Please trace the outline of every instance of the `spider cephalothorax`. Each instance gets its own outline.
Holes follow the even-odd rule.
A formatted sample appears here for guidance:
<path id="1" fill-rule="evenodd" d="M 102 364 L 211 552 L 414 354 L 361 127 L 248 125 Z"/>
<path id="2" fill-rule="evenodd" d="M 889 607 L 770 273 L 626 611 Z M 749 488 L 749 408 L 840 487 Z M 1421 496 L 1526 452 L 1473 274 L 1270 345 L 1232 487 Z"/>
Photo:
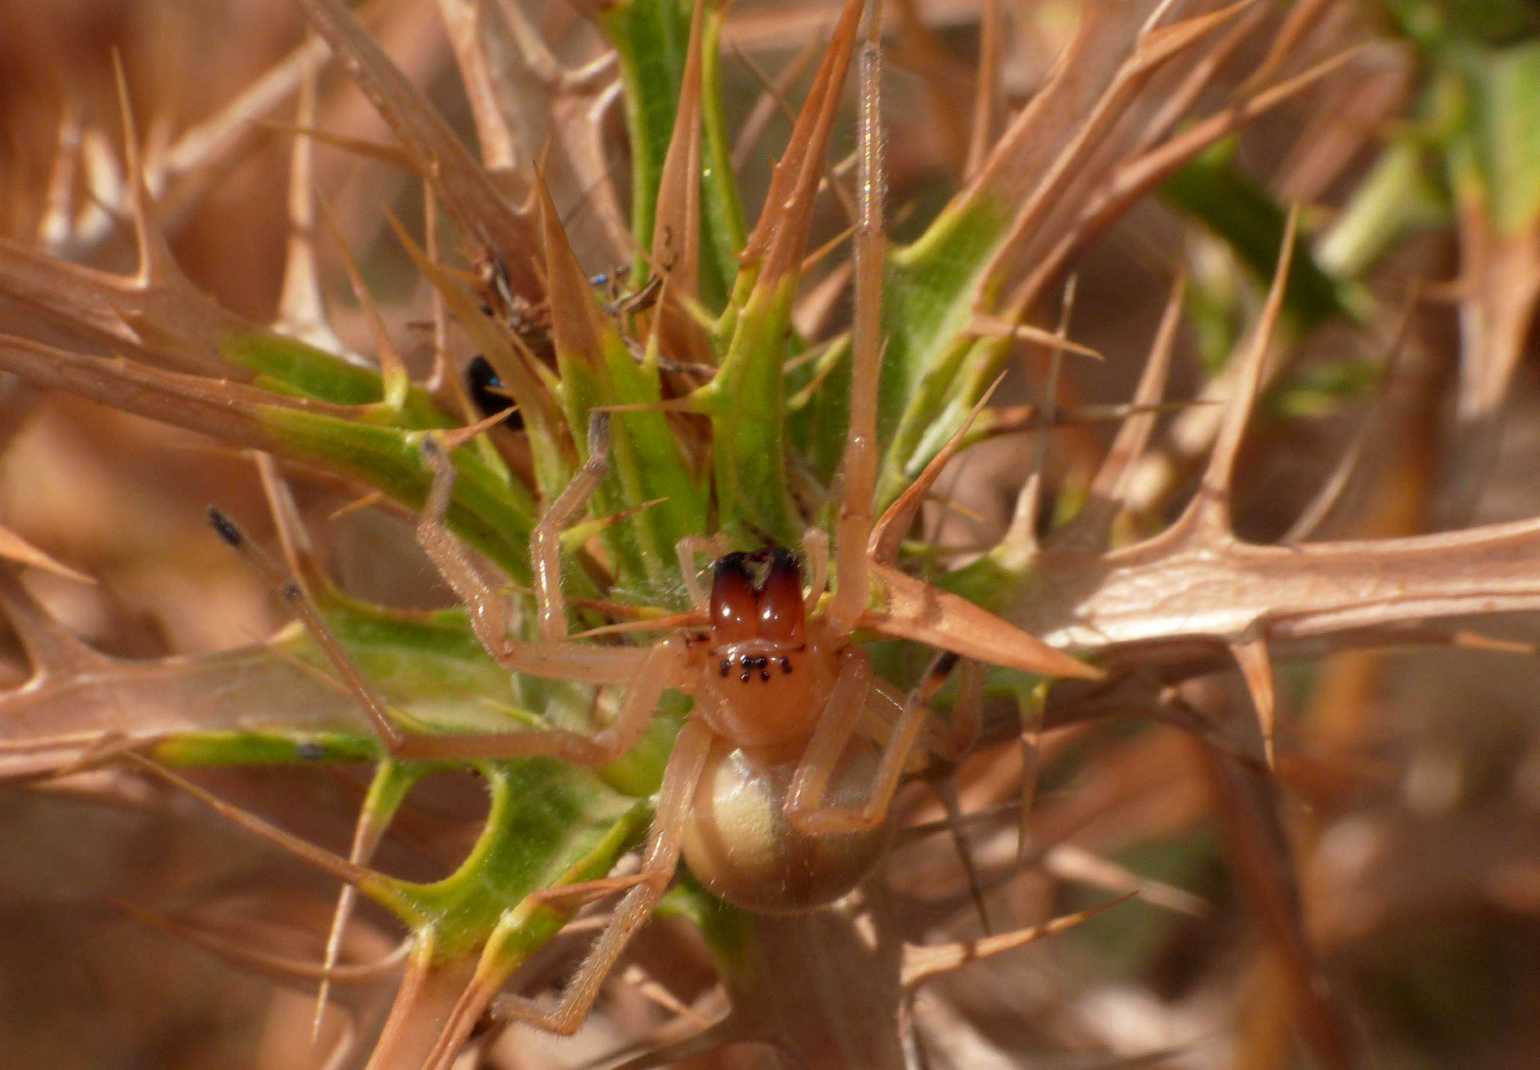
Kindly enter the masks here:
<path id="1" fill-rule="evenodd" d="M 838 668 L 834 665 L 838 652 L 820 618 L 808 619 L 798 558 L 782 547 L 772 546 L 758 551 L 729 553 L 715 561 L 709 603 L 710 659 L 703 667 L 697 690 L 703 714 L 716 732 L 748 750 L 776 759 L 808 739 Z"/>
<path id="2" fill-rule="evenodd" d="M 808 619 L 807 604 L 821 592 L 805 595 L 799 559 L 784 547 L 770 546 L 757 551 L 728 553 L 714 561 L 708 606 L 709 654 L 701 665 L 695 690 L 700 712 L 716 736 L 684 824 L 682 850 L 693 873 L 716 894 L 748 909 L 775 912 L 800 910 L 831 901 L 851 889 L 873 867 L 888 839 L 887 821 L 831 835 L 808 835 L 790 826 L 784 809 L 798 764 L 832 691 L 843 643 L 834 643 L 822 618 Z M 875 774 L 876 750 L 866 745 L 852 748 L 852 760 L 837 761 L 828 792 L 830 806 L 859 802 Z"/>

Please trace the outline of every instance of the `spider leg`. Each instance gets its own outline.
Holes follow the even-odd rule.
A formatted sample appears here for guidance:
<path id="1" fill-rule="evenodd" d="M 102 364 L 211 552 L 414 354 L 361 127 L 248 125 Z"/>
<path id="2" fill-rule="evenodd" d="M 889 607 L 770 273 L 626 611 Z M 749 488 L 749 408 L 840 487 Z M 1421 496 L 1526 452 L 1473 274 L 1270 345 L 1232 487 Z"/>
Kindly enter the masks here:
<path id="1" fill-rule="evenodd" d="M 963 659 L 956 670 L 960 675 L 960 686 L 950 720 L 950 743 L 952 750 L 951 761 L 960 761 L 976 744 L 982 731 L 984 679 L 983 666 L 970 659 Z"/>
<path id="2" fill-rule="evenodd" d="M 298 580 L 249 539 L 234 522 L 216 507 L 209 506 L 208 519 L 218 535 L 231 547 L 242 553 L 273 586 L 283 601 L 304 623 L 307 629 L 340 674 L 345 685 L 367 714 L 378 737 L 388 750 L 400 744 L 406 737 L 387 714 L 385 704 L 349 656 Z"/>
<path id="3" fill-rule="evenodd" d="M 422 759 L 495 759 L 538 756 L 552 757 L 583 766 L 597 766 L 611 763 L 630 750 L 645 732 L 664 690 L 685 683 L 689 656 L 682 637 L 674 636 L 646 650 L 627 648 L 626 652 L 638 655 L 636 669 L 616 720 L 591 735 L 564 729 L 519 729 L 502 732 L 435 734 L 400 733 L 396 741 L 386 741 L 392 753 L 398 757 Z M 545 644 L 529 644 L 537 648 Z"/>
<path id="4" fill-rule="evenodd" d="M 690 535 L 680 540 L 676 545 L 676 549 L 681 575 L 693 607 L 701 613 L 709 615 L 710 607 L 708 592 L 700 583 L 696 560 L 700 553 L 710 553 L 713 558 L 720 557 L 727 549 L 725 540 L 719 535 L 708 536 Z"/>
<path id="5" fill-rule="evenodd" d="M 883 286 L 885 177 L 881 123 L 881 52 L 874 19 L 859 53 L 861 113 L 857 146 L 859 209 L 853 248 L 855 262 L 853 330 L 849 425 L 842 463 L 843 492 L 836 530 L 836 591 L 829 612 L 830 626 L 838 633 L 849 634 L 867 604 L 869 589 L 867 548 L 872 526 L 879 449 L 877 401 L 882 354 L 881 313 Z"/>
<path id="6" fill-rule="evenodd" d="M 972 659 L 958 658 L 946 652 L 940 652 L 933 657 L 928 671 L 917 686 L 918 701 L 928 706 L 952 673 L 958 676 L 960 685 L 948 718 L 929 720 L 920 740 L 926 752 L 942 762 L 955 765 L 970 752 L 981 730 L 984 676 L 982 666 Z M 856 731 L 879 747 L 887 742 L 909 701 L 903 692 L 879 678 L 873 678 L 872 692 Z"/>
<path id="7" fill-rule="evenodd" d="M 869 830 L 882 824 L 912 750 L 924 726 L 927 711 L 917 690 L 909 695 L 884 745 L 866 802 L 857 807 L 827 805 L 823 801 L 830 782 L 871 698 L 875 692 L 870 664 L 864 655 L 852 649 L 843 653 L 841 671 L 792 780 L 785 806 L 786 819 L 799 831 L 810 836 Z"/>
<path id="8" fill-rule="evenodd" d="M 946 812 L 946 822 L 984 932 L 989 935 L 993 930 L 978 870 L 961 821 L 957 765 L 971 751 L 981 731 L 984 675 L 980 664 L 968 659 L 963 659 L 951 668 L 959 677 L 959 689 L 946 723 L 930 734 L 926 744 L 942 761 L 926 770 L 925 777 Z M 921 683 L 927 697 L 938 690 L 946 674 L 938 674 L 943 658 L 938 656 L 928 680 Z"/>
<path id="9" fill-rule="evenodd" d="M 631 679 L 639 669 L 643 652 L 637 649 L 562 642 L 559 638 L 540 642 L 523 642 L 509 634 L 516 613 L 514 604 L 486 581 L 473 561 L 445 524 L 455 477 L 452 462 L 440 443 L 430 436 L 423 439 L 422 452 L 434 475 L 417 531 L 418 542 L 446 582 L 466 607 L 474 632 L 485 651 L 504 668 L 533 675 L 591 683 L 619 682 Z M 543 631 L 549 618 L 565 629 L 565 613 L 559 590 L 559 523 L 580 508 L 601 477 L 604 461 L 594 459 L 607 455 L 607 434 L 601 430 L 593 438 L 590 461 L 557 498 L 536 527 L 532 543 L 534 548 L 537 595 Z"/>
<path id="10" fill-rule="evenodd" d="M 691 717 L 680 731 L 666 767 L 639 879 L 622 900 L 574 977 L 566 986 L 560 1003 L 549 1011 L 527 997 L 504 996 L 494 1004 L 493 1013 L 563 1035 L 571 1035 L 584 1020 L 602 985 L 633 935 L 653 913 L 676 869 L 682 842 L 684 825 L 714 737 L 703 721 Z"/>
<path id="11" fill-rule="evenodd" d="M 209 508 L 210 522 L 222 539 L 245 556 L 271 582 L 285 603 L 299 616 L 369 718 L 378 738 L 389 753 L 402 758 L 445 758 L 452 759 L 549 756 L 587 765 L 602 765 L 622 755 L 643 733 L 663 690 L 686 679 L 689 656 L 684 641 L 677 636 L 647 649 L 558 642 L 520 642 L 504 636 L 500 651 L 488 650 L 500 663 L 515 670 L 545 676 L 599 684 L 635 680 L 615 721 L 592 736 L 559 729 L 518 730 L 502 733 L 426 735 L 406 732 L 390 716 L 385 702 L 351 658 L 297 579 L 255 544 L 217 508 Z M 460 555 L 459 561 L 469 570 L 469 560 Z M 453 553 L 460 554 L 458 545 L 450 541 Z M 472 620 L 477 620 L 477 608 L 472 606 Z"/>
<path id="12" fill-rule="evenodd" d="M 574 909 L 598 900 L 616 892 L 628 890 L 648 880 L 648 876 L 644 871 L 623 876 L 599 878 L 570 884 L 556 885 L 533 892 L 528 898 L 533 904 L 568 904 L 568 909 Z"/>
<path id="13" fill-rule="evenodd" d="M 827 587 L 829 575 L 829 536 L 820 528 L 810 527 L 804 533 L 802 547 L 808 570 L 809 592 L 806 597 L 804 606 L 805 612 L 811 614 Z"/>
<path id="14" fill-rule="evenodd" d="M 586 505 L 608 471 L 610 444 L 608 413 L 594 413 L 591 419 L 588 438 L 588 458 L 577 473 L 544 512 L 532 533 L 531 548 L 539 621 L 542 634 L 548 641 L 565 638 L 567 625 L 564 599 L 561 588 L 561 532 Z"/>

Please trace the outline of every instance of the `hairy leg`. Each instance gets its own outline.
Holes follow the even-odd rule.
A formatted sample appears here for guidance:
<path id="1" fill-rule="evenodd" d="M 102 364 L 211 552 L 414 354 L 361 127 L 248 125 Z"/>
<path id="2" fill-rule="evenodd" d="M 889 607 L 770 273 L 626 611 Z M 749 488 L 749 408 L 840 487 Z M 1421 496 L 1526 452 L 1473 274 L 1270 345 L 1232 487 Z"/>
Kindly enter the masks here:
<path id="1" fill-rule="evenodd" d="M 958 678 L 959 686 L 948 718 L 927 718 L 918 743 L 928 754 L 945 763 L 956 764 L 971 750 L 980 732 L 984 680 L 982 666 L 976 661 L 941 652 L 933 657 L 929 668 L 910 696 L 879 678 L 873 678 L 869 698 L 855 731 L 879 747 L 885 746 L 916 695 L 918 704 L 934 709 L 933 699 L 952 675 Z"/>
<path id="2" fill-rule="evenodd" d="M 803 552 L 808 572 L 809 591 L 805 601 L 805 612 L 811 613 L 826 589 L 829 575 L 829 537 L 823 530 L 809 527 L 803 534 Z"/>
<path id="3" fill-rule="evenodd" d="M 926 710 L 917 691 L 910 694 L 882 749 L 878 769 L 865 802 L 859 807 L 832 806 L 823 802 L 829 784 L 874 692 L 870 664 L 862 653 L 847 650 L 838 677 L 812 737 L 792 779 L 785 807 L 786 819 L 804 834 L 827 834 L 867 830 L 882 824 L 914 745 L 924 725 Z"/>
<path id="4" fill-rule="evenodd" d="M 701 553 L 710 553 L 713 560 L 726 552 L 726 544 L 720 535 L 708 536 L 690 535 L 680 540 L 675 547 L 682 578 L 694 608 L 704 614 L 709 614 L 709 594 L 699 581 L 697 558 Z"/>
<path id="5" fill-rule="evenodd" d="M 629 748 L 645 729 L 663 689 L 675 685 L 685 677 L 688 656 L 682 639 L 670 639 L 649 649 L 546 642 L 525 643 L 509 639 L 499 663 L 516 670 L 550 677 L 594 683 L 636 680 L 615 722 L 592 737 L 564 730 L 522 730 L 505 733 L 427 735 L 407 733 L 389 715 L 386 704 L 348 654 L 297 580 L 253 542 L 218 509 L 210 508 L 211 525 L 228 544 L 242 553 L 274 586 L 282 599 L 303 621 L 367 716 L 382 744 L 393 756 L 433 758 L 505 757 L 536 755 L 559 757 L 581 764 L 605 764 Z"/>
<path id="6" fill-rule="evenodd" d="M 396 741 L 387 744 L 397 757 L 425 759 L 505 758 L 539 756 L 552 757 L 584 766 L 604 765 L 624 755 L 645 732 L 664 690 L 687 682 L 689 657 L 684 640 L 676 635 L 646 650 L 628 649 L 638 655 L 637 667 L 615 721 L 591 735 L 563 729 L 524 729 L 499 732 L 432 735 L 402 733 Z"/>
<path id="7" fill-rule="evenodd" d="M 592 683 L 618 682 L 632 679 L 640 667 L 643 652 L 633 648 L 600 646 L 559 641 L 527 642 L 514 639 L 510 632 L 516 607 L 486 582 L 470 557 L 444 523 L 452 493 L 455 472 L 449 457 L 431 436 L 423 440 L 423 454 L 434 475 L 417 531 L 418 541 L 439 572 L 467 608 L 475 634 L 486 652 L 505 668 L 538 676 Z M 542 550 L 536 549 L 537 604 L 543 621 L 549 615 L 564 622 L 565 614 L 560 600 L 559 552 L 548 553 L 546 566 L 539 565 Z M 568 517 L 576 508 L 567 497 L 569 485 L 539 524 L 533 543 L 545 539 L 547 551 L 559 551 L 558 540 L 539 533 L 559 507 Z M 589 481 L 582 472 L 573 480 L 585 500 L 598 480 Z M 542 586 L 557 593 L 556 609 L 540 599 Z"/>
<path id="8" fill-rule="evenodd" d="M 630 939 L 651 915 L 677 868 L 685 820 L 708 756 L 713 735 L 702 720 L 691 718 L 680 732 L 666 768 L 639 879 L 622 900 L 573 979 L 566 986 L 560 1003 L 549 1011 L 526 997 L 505 996 L 494 1004 L 494 1014 L 526 1022 L 543 1029 L 565 1035 L 574 1034 L 596 999 L 602 984 L 615 965 Z"/>
<path id="9" fill-rule="evenodd" d="M 881 338 L 881 307 L 883 286 L 885 174 L 881 125 L 881 53 L 877 18 L 872 15 L 860 53 L 859 66 L 861 110 L 857 151 L 860 203 L 853 247 L 855 264 L 850 417 L 842 468 L 843 491 L 836 531 L 836 591 L 829 611 L 831 627 L 844 634 L 853 630 L 868 600 L 868 553 L 878 461 L 877 400 L 883 342 Z"/>
<path id="10" fill-rule="evenodd" d="M 608 471 L 610 446 L 608 413 L 595 413 L 589 427 L 587 459 L 578 472 L 545 511 L 532 532 L 531 552 L 535 583 L 535 590 L 541 634 L 548 640 L 565 639 L 567 626 L 564 597 L 561 588 L 561 532 L 582 511 Z"/>

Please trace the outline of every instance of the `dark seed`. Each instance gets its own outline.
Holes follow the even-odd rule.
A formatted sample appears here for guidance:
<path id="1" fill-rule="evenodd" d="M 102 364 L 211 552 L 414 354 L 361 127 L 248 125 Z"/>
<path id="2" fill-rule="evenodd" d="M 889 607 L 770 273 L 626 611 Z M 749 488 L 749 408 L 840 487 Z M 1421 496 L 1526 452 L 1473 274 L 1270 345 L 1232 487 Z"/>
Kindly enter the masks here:
<path id="1" fill-rule="evenodd" d="M 739 678 L 741 682 L 745 683 L 749 682 L 751 674 L 747 671 L 746 671 L 741 674 Z"/>
<path id="2" fill-rule="evenodd" d="M 783 656 L 780 660 L 780 666 L 782 669 L 784 674 L 790 674 L 792 671 L 792 666 L 789 657 Z"/>
<path id="3" fill-rule="evenodd" d="M 495 369 L 483 355 L 476 355 L 468 364 L 465 371 L 465 380 L 468 393 L 480 412 L 489 417 L 498 412 L 508 412 L 504 424 L 517 430 L 522 427 L 522 416 L 514 407 L 514 403 L 504 390 L 504 385 Z"/>
<path id="4" fill-rule="evenodd" d="M 207 511 L 208 519 L 218 534 L 228 545 L 239 548 L 243 541 L 243 537 L 239 528 L 215 506 L 210 505 Z"/>
<path id="5" fill-rule="evenodd" d="M 752 665 L 753 659 L 748 655 L 741 655 L 739 660 L 740 666 L 747 668 Z"/>
<path id="6" fill-rule="evenodd" d="M 770 679 L 770 675 L 769 671 L 765 669 L 761 669 L 759 673 L 761 680 L 767 683 Z"/>

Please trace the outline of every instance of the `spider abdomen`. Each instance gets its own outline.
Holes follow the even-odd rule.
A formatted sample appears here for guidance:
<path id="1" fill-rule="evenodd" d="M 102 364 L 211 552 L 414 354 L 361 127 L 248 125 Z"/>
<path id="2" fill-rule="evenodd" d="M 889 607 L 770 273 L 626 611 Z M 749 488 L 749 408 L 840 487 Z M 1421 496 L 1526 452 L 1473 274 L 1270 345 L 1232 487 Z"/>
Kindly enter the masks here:
<path id="1" fill-rule="evenodd" d="M 807 835 L 794 830 L 785 817 L 786 794 L 797 762 L 772 762 L 756 757 L 718 737 L 708 759 L 685 824 L 682 854 L 692 873 L 716 895 L 748 910 L 765 913 L 794 913 L 830 903 L 852 890 L 872 869 L 887 846 L 890 830 L 886 822 L 873 829 L 846 833 Z M 870 747 L 853 747 L 832 778 L 826 802 L 832 806 L 859 805 L 874 778 L 877 760 Z"/>

